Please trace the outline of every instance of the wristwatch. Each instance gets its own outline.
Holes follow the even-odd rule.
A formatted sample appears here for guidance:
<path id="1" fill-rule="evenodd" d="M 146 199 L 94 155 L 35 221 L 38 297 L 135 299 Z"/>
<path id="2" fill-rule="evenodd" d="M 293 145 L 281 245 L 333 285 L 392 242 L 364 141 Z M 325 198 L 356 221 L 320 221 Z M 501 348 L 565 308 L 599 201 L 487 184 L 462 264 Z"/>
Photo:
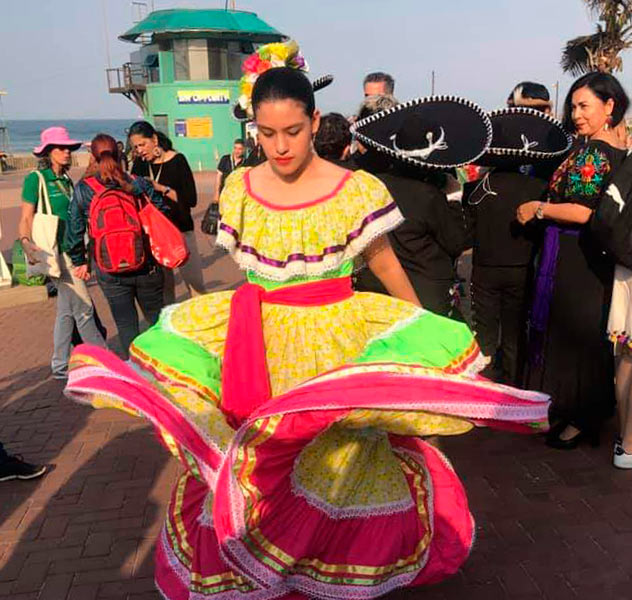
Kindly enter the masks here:
<path id="1" fill-rule="evenodd" d="M 171 190 L 172 189 L 168 186 L 166 186 L 164 191 L 163 194 L 164 195 L 166 196 Z"/>
<path id="2" fill-rule="evenodd" d="M 535 212 L 535 215 L 538 220 L 540 220 L 544 219 L 543 203 L 540 203 L 537 208 Z"/>

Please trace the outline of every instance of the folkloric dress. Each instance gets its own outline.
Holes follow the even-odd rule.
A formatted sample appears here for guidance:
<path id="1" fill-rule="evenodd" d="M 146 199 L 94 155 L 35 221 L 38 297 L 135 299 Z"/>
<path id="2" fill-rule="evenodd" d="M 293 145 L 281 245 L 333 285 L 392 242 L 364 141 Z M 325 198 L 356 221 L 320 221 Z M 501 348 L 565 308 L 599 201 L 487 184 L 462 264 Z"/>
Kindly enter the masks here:
<path id="1" fill-rule="evenodd" d="M 281 598 L 375 598 L 399 587 L 436 582 L 454 573 L 469 555 L 475 529 L 463 487 L 447 459 L 421 436 L 462 434 L 481 424 L 528 432 L 545 428 L 548 397 L 486 382 L 474 374 L 485 364 L 468 327 L 385 295 L 352 292 L 350 278 L 355 263 L 369 243 L 401 223 L 402 216 L 383 184 L 365 172 L 346 173 L 330 195 L 295 207 L 280 207 L 252 193 L 248 169 L 239 169 L 229 176 L 222 197 L 218 241 L 247 273 L 248 282 L 238 290 L 208 294 L 165 309 L 158 324 L 136 339 L 131 349 L 133 368 L 105 351 L 83 345 L 74 353 L 67 394 L 96 407 L 116 407 L 150 419 L 166 446 L 185 468 L 175 487 L 156 553 L 156 583 L 165 598 L 173 600 L 229 600 Z"/>
<path id="2" fill-rule="evenodd" d="M 563 225 L 552 222 L 546 226 L 536 279 L 530 326 L 530 367 L 527 376 L 527 386 L 542 390 L 551 396 L 552 402 L 550 418 L 552 423 L 571 423 L 583 431 L 597 433 L 604 419 L 612 414 L 614 405 L 614 362 L 611 348 L 606 338 L 606 331 L 614 271 L 614 262 L 591 231 L 590 223 L 583 225 Z M 625 152 L 602 141 L 591 141 L 574 150 L 555 172 L 549 185 L 548 200 L 552 203 L 572 203 L 596 210 L 612 176 L 625 156 Z"/>

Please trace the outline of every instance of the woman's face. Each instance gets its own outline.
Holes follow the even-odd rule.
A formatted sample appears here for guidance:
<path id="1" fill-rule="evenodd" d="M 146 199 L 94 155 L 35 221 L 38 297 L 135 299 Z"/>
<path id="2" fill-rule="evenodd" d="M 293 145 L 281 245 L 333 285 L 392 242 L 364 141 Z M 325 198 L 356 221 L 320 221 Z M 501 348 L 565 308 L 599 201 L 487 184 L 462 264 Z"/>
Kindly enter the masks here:
<path id="1" fill-rule="evenodd" d="M 258 140 L 273 170 L 281 176 L 291 176 L 300 170 L 307 162 L 312 155 L 312 139 L 318 129 L 320 121 L 320 115 L 317 110 L 311 119 L 305 112 L 305 107 L 302 103 L 292 99 L 266 101 L 260 104 L 257 108 L 255 117 L 258 131 Z"/>
<path id="2" fill-rule="evenodd" d="M 71 149 L 68 147 L 59 146 L 57 147 L 53 147 L 50 152 L 49 155 L 50 160 L 53 165 L 57 165 L 61 167 L 65 167 L 70 166 L 71 162 Z"/>
<path id="3" fill-rule="evenodd" d="M 614 107 L 614 102 L 611 98 L 604 102 L 588 87 L 583 87 L 576 90 L 572 96 L 572 118 L 577 134 L 583 136 L 592 137 L 602 130 L 607 123 L 609 123 Z"/>
<path id="4" fill-rule="evenodd" d="M 157 140 L 157 136 L 146 137 L 141 134 L 132 134 L 130 137 L 130 143 L 136 155 L 146 161 L 153 162 L 156 158 L 155 150 L 158 144 Z"/>

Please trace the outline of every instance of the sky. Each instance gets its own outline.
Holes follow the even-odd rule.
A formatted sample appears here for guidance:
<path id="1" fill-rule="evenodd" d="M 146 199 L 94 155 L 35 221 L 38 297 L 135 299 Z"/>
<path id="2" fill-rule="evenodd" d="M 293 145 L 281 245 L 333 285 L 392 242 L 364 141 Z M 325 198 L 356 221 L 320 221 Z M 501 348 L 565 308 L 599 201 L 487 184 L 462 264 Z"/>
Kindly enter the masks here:
<path id="1" fill-rule="evenodd" d="M 298 40 L 310 65 L 312 78 L 328 73 L 335 75 L 335 82 L 317 95 L 320 110 L 352 113 L 362 99 L 362 78 L 368 71 L 385 70 L 397 80 L 395 94 L 401 101 L 430 94 L 432 70 L 436 73 L 436 93 L 462 95 L 490 110 L 502 105 L 514 84 L 524 79 L 545 83 L 554 97 L 553 84 L 560 81 L 560 107 L 573 79 L 563 74 L 558 62 L 566 40 L 593 31 L 592 19 L 582 0 L 386 0 L 237 0 L 237 9 L 254 11 L 272 26 Z M 123 96 L 108 94 L 105 71 L 109 59 L 112 66 L 121 66 L 136 46 L 116 38 L 132 26 L 132 0 L 0 0 L 0 37 L 3 57 L 0 63 L 0 89 L 8 93 L 1 98 L 4 119 L 136 118 L 140 110 Z M 224 8 L 224 0 L 153 0 L 154 8 Z M 618 75 L 625 87 L 630 87 L 625 72 Z M 632 53 L 623 54 L 624 64 L 632 58 Z"/>

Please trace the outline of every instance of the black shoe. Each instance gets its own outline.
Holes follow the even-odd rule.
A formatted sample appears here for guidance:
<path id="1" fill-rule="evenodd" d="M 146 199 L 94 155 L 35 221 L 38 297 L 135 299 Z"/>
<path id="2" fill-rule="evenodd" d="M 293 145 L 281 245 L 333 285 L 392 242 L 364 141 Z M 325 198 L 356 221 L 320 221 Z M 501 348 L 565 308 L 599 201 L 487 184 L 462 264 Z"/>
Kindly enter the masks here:
<path id="1" fill-rule="evenodd" d="M 8 459 L 0 464 L 0 482 L 2 482 L 16 479 L 25 480 L 35 479 L 43 475 L 46 471 L 48 467 L 41 465 L 34 465 L 23 461 L 22 457 L 18 455 L 14 456 L 9 456 Z"/>
<path id="2" fill-rule="evenodd" d="M 556 435 L 548 435 L 546 439 L 546 445 L 552 448 L 563 450 L 572 450 L 577 448 L 582 442 L 588 442 L 593 447 L 599 446 L 599 435 L 595 432 L 591 432 L 581 431 L 573 437 L 567 440 L 563 440 L 558 436 L 562 433 L 561 431 Z"/>

